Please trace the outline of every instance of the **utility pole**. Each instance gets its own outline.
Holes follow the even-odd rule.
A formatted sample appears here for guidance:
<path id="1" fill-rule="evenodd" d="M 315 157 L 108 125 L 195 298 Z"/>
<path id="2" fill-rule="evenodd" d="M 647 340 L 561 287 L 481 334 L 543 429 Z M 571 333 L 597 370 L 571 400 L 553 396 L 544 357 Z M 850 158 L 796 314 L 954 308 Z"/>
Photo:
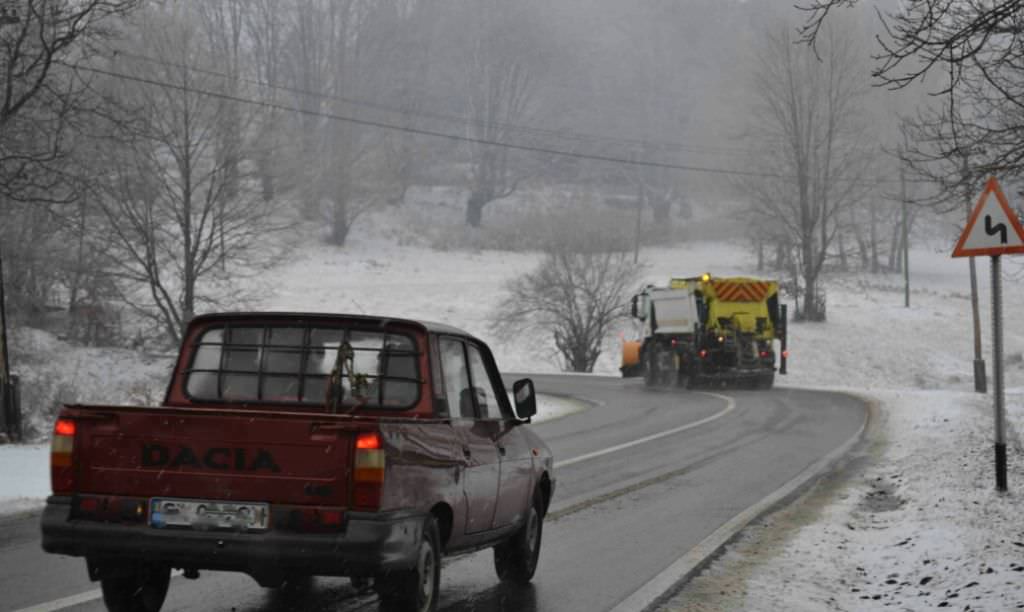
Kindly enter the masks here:
<path id="1" fill-rule="evenodd" d="M 974 347 L 974 359 L 973 363 L 975 392 L 982 393 L 987 393 L 987 381 L 985 361 L 982 355 L 981 324 L 979 305 L 977 272 L 975 259 L 972 255 L 969 259 L 969 268 L 971 295 L 971 301 Z M 968 178 L 968 159 L 965 153 L 962 158 L 961 175 L 964 187 L 964 201 L 966 205 L 966 219 L 969 220 L 973 207 L 971 200 L 970 184 Z"/>
<path id="2" fill-rule="evenodd" d="M 642 229 L 642 216 L 645 200 L 644 187 L 642 177 L 638 176 L 637 185 L 636 212 L 637 212 L 636 219 L 634 241 L 634 254 L 633 263 L 638 264 Z M 630 157 L 631 162 L 635 159 L 635 155 L 631 152 Z"/>
<path id="3" fill-rule="evenodd" d="M 909 246 L 908 225 L 907 194 L 904 165 L 901 159 L 900 172 L 901 198 L 902 226 L 902 251 L 903 267 L 905 286 L 905 307 L 910 308 L 910 285 L 909 262 Z"/>
<path id="4" fill-rule="evenodd" d="M 11 382 L 9 364 L 9 356 L 7 335 L 6 304 L 4 286 L 2 248 L 0 248 L 0 434 L 12 435 L 16 438 L 20 436 L 20 431 L 14 431 L 20 427 L 20 418 L 13 414 L 13 406 L 14 393 Z M 19 24 L 21 20 L 16 6 L 12 3 L 0 2 L 0 27 Z M 1 199 L 0 201 L 0 214 L 4 213 Z"/>

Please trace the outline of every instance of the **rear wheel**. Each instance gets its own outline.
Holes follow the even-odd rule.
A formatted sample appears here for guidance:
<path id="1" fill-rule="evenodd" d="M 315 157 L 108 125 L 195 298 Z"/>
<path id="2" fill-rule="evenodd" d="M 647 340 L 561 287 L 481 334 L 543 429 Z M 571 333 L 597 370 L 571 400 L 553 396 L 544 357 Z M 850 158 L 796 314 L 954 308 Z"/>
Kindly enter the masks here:
<path id="1" fill-rule="evenodd" d="M 101 586 L 104 602 L 109 612 L 158 612 L 162 606 L 169 588 L 170 568 L 158 566 L 138 568 L 109 568 L 101 578 Z"/>
<path id="2" fill-rule="evenodd" d="M 543 508 L 543 503 L 539 495 L 535 495 L 524 524 L 510 539 L 494 547 L 494 560 L 496 572 L 502 581 L 524 585 L 529 583 L 536 571 L 542 538 Z"/>
<path id="3" fill-rule="evenodd" d="M 435 517 L 431 515 L 426 518 L 423 527 L 423 534 L 417 556 L 416 566 L 411 569 L 380 576 L 374 580 L 374 586 L 380 597 L 383 609 L 405 612 L 433 612 L 437 609 L 441 563 L 439 531 Z"/>
<path id="4" fill-rule="evenodd" d="M 653 387 L 658 384 L 659 372 L 658 374 L 657 363 L 651 350 L 644 352 L 643 355 L 643 375 L 645 386 L 649 387 Z"/>

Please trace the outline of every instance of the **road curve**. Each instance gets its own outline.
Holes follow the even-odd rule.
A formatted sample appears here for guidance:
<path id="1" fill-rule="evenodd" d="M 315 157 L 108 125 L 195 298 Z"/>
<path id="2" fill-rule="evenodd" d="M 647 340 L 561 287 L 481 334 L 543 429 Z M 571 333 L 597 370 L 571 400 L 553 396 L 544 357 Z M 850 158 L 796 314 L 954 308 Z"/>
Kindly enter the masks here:
<path id="1" fill-rule="evenodd" d="M 489 550 L 448 560 L 442 573 L 442 611 L 579 611 L 610 610 L 625 601 L 715 531 L 857 436 L 866 420 L 867 406 L 844 394 L 778 388 L 767 392 L 725 391 L 710 393 L 645 389 L 640 381 L 590 376 L 534 375 L 538 392 L 583 398 L 590 406 L 587 410 L 534 426 L 556 455 L 557 490 L 545 528 L 539 569 L 531 587 L 509 588 L 497 582 Z M 38 515 L 0 521 L 0 610 L 19 610 L 44 603 L 38 610 L 103 610 L 81 560 L 44 555 L 39 548 Z M 204 572 L 199 582 L 176 577 L 163 610 L 269 611 L 304 610 L 376 610 L 376 597 L 354 592 L 345 579 L 317 579 L 300 592 L 262 589 L 245 575 Z"/>

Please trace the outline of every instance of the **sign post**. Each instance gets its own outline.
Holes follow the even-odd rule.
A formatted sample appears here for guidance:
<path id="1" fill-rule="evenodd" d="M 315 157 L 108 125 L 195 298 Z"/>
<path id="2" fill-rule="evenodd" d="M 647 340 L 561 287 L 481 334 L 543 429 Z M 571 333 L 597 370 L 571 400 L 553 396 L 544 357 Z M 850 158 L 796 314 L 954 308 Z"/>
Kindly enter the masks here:
<path id="1" fill-rule="evenodd" d="M 990 177 L 953 252 L 953 257 L 991 256 L 994 388 L 995 454 L 996 487 L 998 491 L 1007 491 L 1007 465 L 1005 435 L 1005 414 L 1003 368 L 1001 255 L 1024 253 L 1024 228 L 1010 207 L 996 179 Z"/>

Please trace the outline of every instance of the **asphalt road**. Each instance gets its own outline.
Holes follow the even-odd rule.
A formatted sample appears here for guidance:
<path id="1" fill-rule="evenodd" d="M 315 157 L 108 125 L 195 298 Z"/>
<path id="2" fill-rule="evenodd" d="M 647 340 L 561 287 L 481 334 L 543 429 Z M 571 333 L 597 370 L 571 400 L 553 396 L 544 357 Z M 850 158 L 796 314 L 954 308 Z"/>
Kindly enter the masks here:
<path id="1" fill-rule="evenodd" d="M 645 389 L 639 380 L 580 376 L 534 376 L 538 392 L 584 397 L 592 402 L 590 409 L 535 427 L 552 449 L 556 460 L 557 490 L 545 525 L 539 570 L 530 588 L 503 587 L 495 576 L 490 550 L 446 561 L 442 576 L 442 611 L 580 611 L 611 610 L 732 518 L 752 506 L 855 436 L 866 419 L 866 405 L 846 395 L 797 390 L 696 392 Z M 38 515 L 0 520 L 0 610 L 59 610 L 103 611 L 96 584 L 88 582 L 83 560 L 43 554 L 39 546 Z M 245 575 L 205 572 L 197 582 L 174 577 L 164 611 L 198 610 L 252 612 L 377 610 L 376 597 L 355 592 L 346 579 L 316 579 L 298 591 L 263 589 Z"/>

